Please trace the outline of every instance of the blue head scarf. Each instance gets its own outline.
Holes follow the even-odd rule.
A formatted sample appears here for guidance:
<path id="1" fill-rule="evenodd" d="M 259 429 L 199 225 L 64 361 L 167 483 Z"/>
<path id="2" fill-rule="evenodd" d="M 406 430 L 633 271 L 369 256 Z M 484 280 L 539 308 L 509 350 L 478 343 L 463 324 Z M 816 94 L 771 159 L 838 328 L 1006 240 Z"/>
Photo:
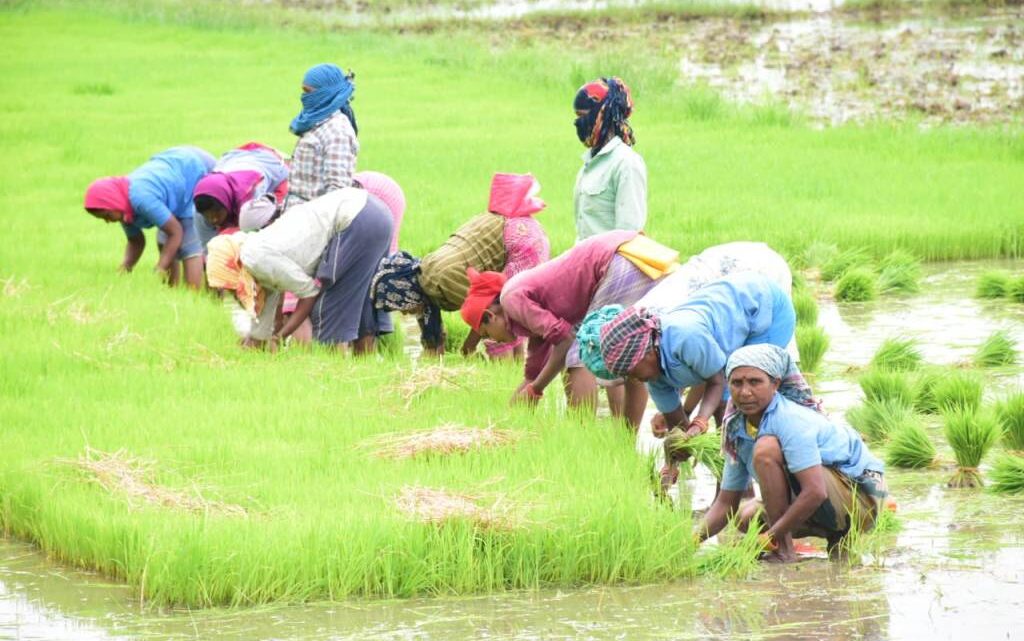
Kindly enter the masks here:
<path id="1" fill-rule="evenodd" d="M 309 69 L 303 77 L 303 84 L 315 89 L 308 93 L 303 93 L 301 100 L 304 109 L 292 120 L 290 128 L 295 135 L 301 135 L 330 117 L 339 110 L 347 116 L 351 123 L 354 131 L 358 133 L 355 117 L 350 105 L 355 88 L 353 81 L 355 75 L 345 75 L 338 66 L 331 64 L 320 64 Z"/>

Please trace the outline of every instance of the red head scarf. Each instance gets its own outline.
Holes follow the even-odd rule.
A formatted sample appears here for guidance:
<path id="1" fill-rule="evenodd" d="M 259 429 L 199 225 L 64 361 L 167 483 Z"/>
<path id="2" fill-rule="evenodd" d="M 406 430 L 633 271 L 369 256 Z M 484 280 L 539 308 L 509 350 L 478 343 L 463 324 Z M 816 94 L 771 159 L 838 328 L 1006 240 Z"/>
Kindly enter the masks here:
<path id="1" fill-rule="evenodd" d="M 123 222 L 131 224 L 135 218 L 129 197 L 129 179 L 125 176 L 99 178 L 92 182 L 86 190 L 84 200 L 84 208 L 88 210 L 108 210 L 121 212 L 123 216 Z"/>

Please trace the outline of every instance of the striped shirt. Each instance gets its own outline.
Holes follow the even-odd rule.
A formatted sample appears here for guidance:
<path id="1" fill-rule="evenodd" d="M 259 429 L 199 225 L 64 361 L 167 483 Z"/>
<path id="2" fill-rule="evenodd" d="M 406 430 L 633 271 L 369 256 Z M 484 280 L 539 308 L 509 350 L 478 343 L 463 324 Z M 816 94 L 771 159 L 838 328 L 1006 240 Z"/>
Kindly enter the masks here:
<path id="1" fill-rule="evenodd" d="M 475 216 L 457 229 L 441 247 L 422 258 L 419 282 L 426 295 L 441 308 L 450 311 L 459 309 L 466 298 L 469 285 L 466 268 L 471 266 L 480 271 L 503 271 L 507 258 L 504 237 L 506 218 L 496 214 L 484 213 Z"/>
<path id="2" fill-rule="evenodd" d="M 359 145 L 355 133 L 347 116 L 339 111 L 301 136 L 296 144 L 289 173 L 289 190 L 285 205 L 286 209 L 323 195 L 331 191 L 352 185 Z"/>

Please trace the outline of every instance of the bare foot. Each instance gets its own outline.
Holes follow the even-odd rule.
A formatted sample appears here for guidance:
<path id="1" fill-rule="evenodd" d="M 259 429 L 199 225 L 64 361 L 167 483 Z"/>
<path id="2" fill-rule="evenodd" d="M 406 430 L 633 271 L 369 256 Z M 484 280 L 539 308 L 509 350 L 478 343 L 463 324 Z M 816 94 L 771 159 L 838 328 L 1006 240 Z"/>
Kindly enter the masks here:
<path id="1" fill-rule="evenodd" d="M 761 561 L 774 564 L 786 564 L 795 562 L 799 560 L 798 555 L 792 551 L 787 551 L 777 550 L 770 552 L 765 552 L 760 558 Z"/>

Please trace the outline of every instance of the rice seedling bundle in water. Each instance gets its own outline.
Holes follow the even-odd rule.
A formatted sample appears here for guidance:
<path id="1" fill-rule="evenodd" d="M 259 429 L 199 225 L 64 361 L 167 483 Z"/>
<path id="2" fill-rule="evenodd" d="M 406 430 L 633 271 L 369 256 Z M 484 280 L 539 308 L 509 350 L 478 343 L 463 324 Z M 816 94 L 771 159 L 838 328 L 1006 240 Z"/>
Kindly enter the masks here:
<path id="1" fill-rule="evenodd" d="M 835 298 L 840 301 L 847 302 L 863 302 L 873 300 L 878 296 L 879 287 L 877 277 L 872 271 L 866 268 L 858 267 L 848 271 L 838 280 L 835 290 Z"/>
<path id="2" fill-rule="evenodd" d="M 913 406 L 916 411 L 928 414 L 939 413 L 939 408 L 934 392 L 934 388 L 945 375 L 945 370 L 934 368 L 928 368 L 917 371 L 912 380 L 911 386 L 913 394 Z"/>
<path id="3" fill-rule="evenodd" d="M 884 370 L 898 372 L 917 370 L 924 360 L 917 341 L 909 338 L 887 338 L 876 352 L 870 363 L 872 367 Z"/>
<path id="4" fill-rule="evenodd" d="M 989 475 L 991 483 L 989 489 L 999 493 L 1017 494 L 1024 493 L 1024 456 L 1003 453 L 996 460 Z"/>
<path id="5" fill-rule="evenodd" d="M 982 274 L 977 281 L 976 296 L 980 298 L 993 299 L 1003 298 L 1007 296 L 1010 286 L 1011 278 L 1008 272 L 1000 271 L 989 271 Z"/>
<path id="6" fill-rule="evenodd" d="M 1019 303 L 1024 303 L 1024 276 L 1011 280 L 1011 281 L 1007 289 L 1007 296 L 1012 300 Z"/>
<path id="7" fill-rule="evenodd" d="M 919 418 L 913 415 L 900 420 L 891 427 L 889 434 L 889 443 L 886 453 L 886 460 L 888 464 L 896 467 L 916 469 L 931 466 L 936 456 L 936 449 Z"/>
<path id="8" fill-rule="evenodd" d="M 913 411 L 907 403 L 899 400 L 870 400 L 849 410 L 846 415 L 848 422 L 871 442 L 882 442 L 886 440 L 897 425 L 914 418 Z"/>
<path id="9" fill-rule="evenodd" d="M 799 367 L 803 373 L 816 373 L 819 369 L 824 356 L 830 346 L 830 340 L 822 327 L 815 326 L 796 326 L 796 340 L 800 357 Z"/>
<path id="10" fill-rule="evenodd" d="M 920 290 L 919 280 L 921 275 L 921 267 L 919 259 L 902 250 L 897 250 L 884 257 L 879 265 L 879 286 L 883 292 L 894 292 L 913 293 Z"/>
<path id="11" fill-rule="evenodd" d="M 835 255 L 822 265 L 821 271 L 821 275 L 824 280 L 830 282 L 839 279 L 850 271 L 856 268 L 864 268 L 872 262 L 868 251 L 863 248 L 856 248 L 847 250 Z"/>
<path id="12" fill-rule="evenodd" d="M 997 330 L 986 339 L 979 347 L 975 355 L 975 363 L 982 367 L 998 367 L 1016 364 L 1018 360 L 1018 356 L 1016 343 L 1005 330 Z"/>
<path id="13" fill-rule="evenodd" d="M 819 311 L 817 303 L 813 294 L 807 290 L 794 291 L 793 298 L 793 303 L 796 314 L 798 326 L 813 326 L 817 324 Z"/>
<path id="14" fill-rule="evenodd" d="M 970 409 L 956 409 L 944 413 L 944 429 L 946 438 L 953 450 L 958 468 L 948 485 L 956 488 L 979 487 L 983 484 L 978 468 L 985 455 L 998 440 L 1000 435 L 1000 428 L 993 415 Z"/>
<path id="15" fill-rule="evenodd" d="M 974 411 L 980 407 L 982 398 L 982 383 L 980 378 L 976 375 L 966 372 L 951 370 L 933 386 L 933 394 L 940 411 L 945 412 L 960 410 Z"/>
<path id="16" fill-rule="evenodd" d="M 905 374 L 877 369 L 870 369 L 860 377 L 858 381 L 868 401 L 888 401 L 897 402 L 908 407 L 913 405 L 914 395 L 909 381 Z"/>
<path id="17" fill-rule="evenodd" d="M 1017 393 L 998 403 L 995 410 L 997 419 L 1003 432 L 1003 440 L 1007 449 L 1024 452 L 1024 393 Z"/>

